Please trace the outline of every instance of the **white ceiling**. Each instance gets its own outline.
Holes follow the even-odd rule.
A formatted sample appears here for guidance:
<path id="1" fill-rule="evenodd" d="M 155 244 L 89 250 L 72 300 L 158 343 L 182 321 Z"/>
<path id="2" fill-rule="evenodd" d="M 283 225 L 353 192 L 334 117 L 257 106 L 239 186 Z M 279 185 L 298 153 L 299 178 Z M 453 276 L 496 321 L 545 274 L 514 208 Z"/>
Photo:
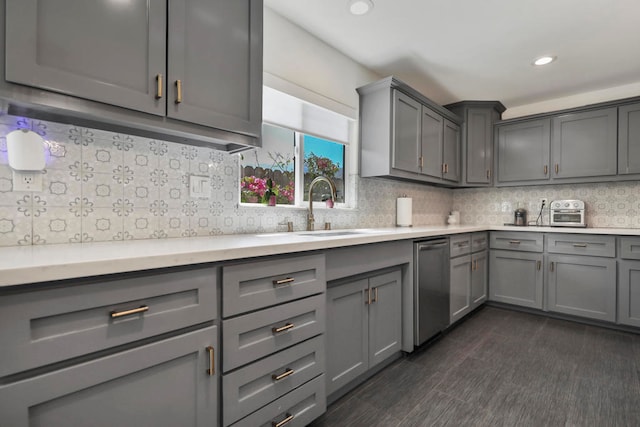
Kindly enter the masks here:
<path id="1" fill-rule="evenodd" d="M 640 82 L 640 0 L 373 0 L 375 6 L 368 15 L 352 16 L 348 11 L 348 0 L 265 0 L 266 6 L 381 76 L 394 75 L 415 87 L 437 102 L 443 104 L 463 100 L 501 100 L 507 108 L 575 94 Z M 534 67 L 530 64 L 535 58 L 546 54 L 557 55 L 558 61 L 544 67 Z"/>

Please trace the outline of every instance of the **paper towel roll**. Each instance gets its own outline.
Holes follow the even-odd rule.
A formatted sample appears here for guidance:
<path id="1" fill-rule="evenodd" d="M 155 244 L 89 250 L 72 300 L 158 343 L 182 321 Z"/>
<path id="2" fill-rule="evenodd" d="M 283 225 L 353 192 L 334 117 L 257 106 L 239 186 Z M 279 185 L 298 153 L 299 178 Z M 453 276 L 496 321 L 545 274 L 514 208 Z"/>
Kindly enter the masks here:
<path id="1" fill-rule="evenodd" d="M 397 200 L 397 220 L 396 222 L 397 226 L 410 227 L 412 226 L 412 198 L 408 197 L 398 197 Z"/>

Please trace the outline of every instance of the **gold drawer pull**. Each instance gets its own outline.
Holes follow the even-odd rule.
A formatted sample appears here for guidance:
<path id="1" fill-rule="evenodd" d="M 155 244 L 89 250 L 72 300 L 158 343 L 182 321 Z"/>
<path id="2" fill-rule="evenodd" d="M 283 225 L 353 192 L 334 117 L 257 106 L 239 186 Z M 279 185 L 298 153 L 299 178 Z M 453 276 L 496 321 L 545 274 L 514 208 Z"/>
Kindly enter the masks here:
<path id="1" fill-rule="evenodd" d="M 292 414 L 287 413 L 285 414 L 286 418 L 281 421 L 282 422 L 277 423 L 274 421 L 272 421 L 272 427 L 281 427 L 285 425 L 294 419 L 294 415 Z"/>
<path id="2" fill-rule="evenodd" d="M 555 268 L 555 262 L 551 262 L 550 265 L 550 271 L 553 272 L 554 272 Z"/>
<path id="3" fill-rule="evenodd" d="M 272 328 L 272 333 L 274 334 L 283 332 L 293 328 L 295 324 L 291 323 L 286 323 L 285 325 L 277 328 Z"/>
<path id="4" fill-rule="evenodd" d="M 374 296 L 371 302 L 374 303 L 372 302 L 377 302 L 378 300 L 378 288 L 376 287 L 377 288 L 373 288 L 374 292 Z"/>
<path id="5" fill-rule="evenodd" d="M 288 278 L 277 280 L 273 280 L 272 282 L 274 286 L 277 286 L 292 283 L 295 281 L 295 278 L 290 277 L 286 277 Z"/>
<path id="6" fill-rule="evenodd" d="M 559 164 L 555 164 L 555 173 L 558 174 L 559 172 Z"/>
<path id="7" fill-rule="evenodd" d="M 548 171 L 548 166 L 546 165 L 544 165 L 543 170 L 544 175 L 547 175 Z"/>
<path id="8" fill-rule="evenodd" d="M 585 248 L 589 245 L 585 244 L 581 244 L 575 243 L 574 242 L 573 247 L 580 248 Z"/>
<path id="9" fill-rule="evenodd" d="M 156 79 L 157 85 L 155 98 L 160 100 L 163 96 L 163 78 L 162 74 L 157 74 Z"/>
<path id="10" fill-rule="evenodd" d="M 110 314 L 111 318 L 113 319 L 136 314 L 147 312 L 149 310 L 149 306 L 144 305 L 137 308 L 128 310 L 120 311 L 112 311 Z"/>
<path id="11" fill-rule="evenodd" d="M 206 371 L 209 376 L 213 376 L 215 373 L 215 351 L 213 347 L 209 346 L 205 348 L 209 355 L 209 369 Z"/>
<path id="12" fill-rule="evenodd" d="M 512 240 L 508 242 L 511 244 L 519 244 L 522 242 L 517 240 L 516 240 Z"/>
<path id="13" fill-rule="evenodd" d="M 272 373 L 272 378 L 274 381 L 278 381 L 287 377 L 291 375 L 295 372 L 293 369 L 287 368 L 286 371 L 279 375 L 273 374 Z"/>
<path id="14" fill-rule="evenodd" d="M 539 259 L 536 263 L 536 267 L 538 271 L 541 270 L 541 262 Z"/>
<path id="15" fill-rule="evenodd" d="M 457 245 L 459 247 L 463 247 L 468 245 L 468 242 L 466 241 L 462 242 L 458 242 Z"/>
<path id="16" fill-rule="evenodd" d="M 182 84 L 181 80 L 176 80 L 175 84 L 176 86 L 176 96 L 175 103 L 178 104 L 182 102 Z"/>
<path id="17" fill-rule="evenodd" d="M 371 296 L 371 289 L 369 288 L 364 290 L 367 294 L 367 299 L 365 301 L 365 305 L 370 305 L 372 303 Z"/>

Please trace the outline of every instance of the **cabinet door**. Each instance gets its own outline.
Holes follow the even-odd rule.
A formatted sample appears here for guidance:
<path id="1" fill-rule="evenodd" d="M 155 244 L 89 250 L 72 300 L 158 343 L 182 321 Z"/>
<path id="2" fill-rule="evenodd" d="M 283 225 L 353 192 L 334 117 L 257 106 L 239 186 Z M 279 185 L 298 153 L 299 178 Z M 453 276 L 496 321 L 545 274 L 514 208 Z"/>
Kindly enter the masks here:
<path id="1" fill-rule="evenodd" d="M 393 94 L 393 113 L 392 168 L 399 169 L 404 171 L 420 173 L 420 163 L 421 149 L 420 145 L 421 125 L 421 117 L 422 105 L 412 98 L 394 89 Z"/>
<path id="2" fill-rule="evenodd" d="M 640 327 L 640 261 L 619 261 L 619 267 L 620 275 L 618 279 L 618 322 L 622 324 L 633 326 Z"/>
<path id="3" fill-rule="evenodd" d="M 562 178 L 585 177 L 615 175 L 617 171 L 617 107 L 605 109 L 565 115 L 553 118 L 553 179 Z"/>
<path id="4" fill-rule="evenodd" d="M 442 176 L 446 181 L 459 182 L 460 180 L 460 127 L 456 124 L 444 118 L 443 133 L 443 162 L 445 166 Z"/>
<path id="5" fill-rule="evenodd" d="M 166 110 L 165 98 L 157 98 L 157 75 L 165 76 L 166 52 L 166 1 L 131 0 L 127 2 L 70 0 L 48 1 L 26 0 L 7 0 L 6 5 L 6 80 L 43 89 L 159 115 L 164 115 Z"/>
<path id="6" fill-rule="evenodd" d="M 620 107 L 618 113 L 618 127 L 619 131 L 618 140 L 618 174 L 633 174 L 640 173 L 640 103 L 636 104 Z"/>
<path id="7" fill-rule="evenodd" d="M 492 250 L 490 254 L 490 262 L 489 271 L 490 275 L 489 286 L 489 300 L 540 309 L 543 307 L 543 280 L 542 267 L 543 255 L 539 253 L 534 253 L 497 250 Z"/>
<path id="8" fill-rule="evenodd" d="M 328 288 L 326 295 L 327 299 L 326 344 L 327 354 L 326 363 L 327 385 L 327 394 L 330 394 L 365 372 L 368 368 L 368 308 L 366 294 L 368 290 L 368 279 L 364 279 Z"/>
<path id="9" fill-rule="evenodd" d="M 497 155 L 498 161 L 497 170 L 498 182 L 511 182 L 541 180 L 549 180 L 550 119 L 542 119 L 498 127 L 498 140 Z"/>
<path id="10" fill-rule="evenodd" d="M 218 418 L 218 375 L 215 370 L 219 364 L 215 363 L 212 376 L 207 372 L 211 365 L 210 354 L 206 347 L 212 346 L 216 358 L 218 354 L 216 343 L 216 326 L 207 328 L 153 343 L 12 383 L 0 386 L 0 413 L 2 417 L 2 425 L 17 427 L 38 426 L 131 426 L 211 426 Z"/>
<path id="11" fill-rule="evenodd" d="M 489 184 L 491 176 L 493 147 L 493 118 L 494 112 L 492 109 L 470 108 L 467 113 L 465 127 L 466 125 L 466 183 L 471 184 Z"/>
<path id="12" fill-rule="evenodd" d="M 607 321 L 615 322 L 616 310 L 616 261 L 611 259 L 583 256 L 549 255 L 548 295 L 547 300 L 549 310 L 578 316 Z"/>
<path id="13" fill-rule="evenodd" d="M 443 120 L 442 116 L 426 107 L 422 107 L 422 114 L 421 127 L 422 131 L 421 136 L 422 173 L 434 177 L 441 178 L 443 170 L 443 153 L 442 149 L 443 133 Z"/>
<path id="14" fill-rule="evenodd" d="M 488 251 L 484 249 L 484 251 L 476 253 L 472 255 L 471 293 L 471 307 L 472 309 L 477 307 L 487 300 L 488 265 Z"/>
<path id="15" fill-rule="evenodd" d="M 450 259 L 450 323 L 452 324 L 460 319 L 470 311 L 471 305 L 470 297 L 471 293 L 471 256 L 467 255 L 461 257 Z"/>
<path id="16" fill-rule="evenodd" d="M 177 0 L 169 2 L 168 38 L 168 50 L 167 115 L 172 118 L 225 130 L 254 135 L 260 135 L 262 108 L 262 24 L 263 0 Z"/>
<path id="17" fill-rule="evenodd" d="M 392 272 L 378 276 L 369 279 L 370 292 L 372 293 L 372 302 L 369 306 L 369 369 L 401 350 L 402 338 L 402 297 L 401 272 L 397 270 Z"/>

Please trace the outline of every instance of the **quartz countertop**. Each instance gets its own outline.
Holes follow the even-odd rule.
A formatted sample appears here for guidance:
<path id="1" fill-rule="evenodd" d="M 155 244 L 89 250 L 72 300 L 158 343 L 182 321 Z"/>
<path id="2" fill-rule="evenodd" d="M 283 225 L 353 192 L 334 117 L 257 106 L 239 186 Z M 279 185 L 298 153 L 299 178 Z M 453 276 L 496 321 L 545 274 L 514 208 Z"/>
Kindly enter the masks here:
<path id="1" fill-rule="evenodd" d="M 206 237 L 171 239 L 23 246 L 0 248 L 0 287 L 140 270 L 213 262 L 280 254 L 318 250 L 407 239 L 416 239 L 455 234 L 483 231 L 507 231 L 619 235 L 640 236 L 640 229 L 600 228 L 574 228 L 499 226 L 432 226 L 388 228 L 353 230 L 333 230 L 334 233 L 355 232 L 351 234 L 322 236 L 322 231 L 313 236 L 306 232 L 229 235 Z"/>

